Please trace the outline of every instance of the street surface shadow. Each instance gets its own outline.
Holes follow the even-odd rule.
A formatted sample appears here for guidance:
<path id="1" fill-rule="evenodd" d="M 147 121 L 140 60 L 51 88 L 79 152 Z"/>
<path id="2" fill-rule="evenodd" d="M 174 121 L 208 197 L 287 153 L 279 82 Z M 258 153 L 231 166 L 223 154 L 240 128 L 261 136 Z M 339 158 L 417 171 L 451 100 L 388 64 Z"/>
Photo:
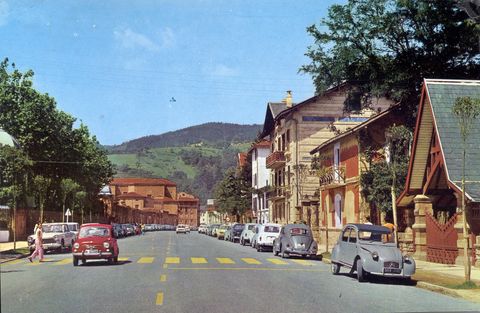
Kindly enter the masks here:
<path id="1" fill-rule="evenodd" d="M 0 273 L 11 273 L 20 272 L 24 272 L 24 270 L 8 270 L 4 271 L 6 270 L 1 270 Z"/>
<path id="2" fill-rule="evenodd" d="M 309 258 L 307 258 L 300 256 L 292 255 L 286 258 L 287 259 L 294 259 L 310 261 L 322 261 L 322 255 L 313 256 Z"/>
<path id="3" fill-rule="evenodd" d="M 381 284 L 395 285 L 412 286 L 416 286 L 417 283 L 418 282 L 412 279 L 399 278 L 391 277 L 387 277 L 376 275 L 368 274 L 364 283 Z M 354 280 L 358 280 L 357 279 L 356 273 L 344 272 L 345 273 L 341 273 L 337 274 L 337 276 L 341 276 L 348 277 Z"/>
<path id="4" fill-rule="evenodd" d="M 83 267 L 87 267 L 92 266 L 92 267 L 99 266 L 112 266 L 125 265 L 131 263 L 132 263 L 132 261 L 126 260 L 119 261 L 113 264 L 108 263 L 108 261 L 100 261 L 90 260 L 83 264 L 80 263 L 79 266 Z"/>

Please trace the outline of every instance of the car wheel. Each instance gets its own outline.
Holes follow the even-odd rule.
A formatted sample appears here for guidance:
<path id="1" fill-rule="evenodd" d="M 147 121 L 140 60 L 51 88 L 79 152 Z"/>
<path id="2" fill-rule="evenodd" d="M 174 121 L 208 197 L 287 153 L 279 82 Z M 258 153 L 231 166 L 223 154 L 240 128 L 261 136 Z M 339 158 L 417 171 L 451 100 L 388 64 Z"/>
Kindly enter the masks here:
<path id="1" fill-rule="evenodd" d="M 283 247 L 281 247 L 281 248 L 281 256 L 282 258 L 286 258 L 290 256 L 284 251 Z"/>
<path id="2" fill-rule="evenodd" d="M 331 271 L 333 275 L 337 275 L 339 273 L 340 269 L 340 265 L 337 263 L 332 262 L 331 265 Z"/>
<path id="3" fill-rule="evenodd" d="M 118 256 L 115 256 L 113 259 L 114 263 L 117 263 L 118 261 Z"/>
<path id="4" fill-rule="evenodd" d="M 363 265 L 360 259 L 357 259 L 356 263 L 357 279 L 360 282 L 364 282 L 366 277 L 366 273 L 363 269 Z"/>
<path id="5" fill-rule="evenodd" d="M 86 263 L 86 259 L 81 259 L 82 266 L 83 265 L 87 264 Z"/>
<path id="6" fill-rule="evenodd" d="M 114 262 L 114 258 L 108 258 L 108 262 L 109 264 L 113 264 Z"/>
<path id="7" fill-rule="evenodd" d="M 73 257 L 73 266 L 78 266 L 78 261 L 79 261 L 77 257 Z"/>
<path id="8" fill-rule="evenodd" d="M 244 241 L 241 239 L 240 238 L 240 243 L 243 247 L 245 245 Z"/>
<path id="9" fill-rule="evenodd" d="M 274 245 L 272 249 L 274 256 L 278 256 L 279 252 L 275 249 L 275 247 Z"/>
<path id="10" fill-rule="evenodd" d="M 71 242 L 70 249 L 70 251 L 73 251 L 74 241 L 73 239 Z"/>

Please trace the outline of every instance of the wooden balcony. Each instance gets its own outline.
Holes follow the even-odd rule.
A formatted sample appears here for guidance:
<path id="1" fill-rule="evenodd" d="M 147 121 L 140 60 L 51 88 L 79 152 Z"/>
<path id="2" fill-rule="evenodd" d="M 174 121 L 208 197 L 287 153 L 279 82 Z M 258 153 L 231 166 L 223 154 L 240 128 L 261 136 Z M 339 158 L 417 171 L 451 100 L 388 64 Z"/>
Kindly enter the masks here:
<path id="1" fill-rule="evenodd" d="M 267 156 L 266 165 L 267 168 L 271 168 L 273 169 L 285 166 L 286 161 L 285 156 L 283 151 L 276 151 Z"/>
<path id="2" fill-rule="evenodd" d="M 319 177 L 319 181 L 321 186 L 329 185 L 336 184 L 334 185 L 340 184 L 344 184 L 345 182 L 345 166 L 333 166 L 329 167 L 325 167 L 318 173 Z"/>
<path id="3" fill-rule="evenodd" d="M 278 200 L 284 198 L 288 195 L 289 195 L 289 191 L 287 187 L 285 186 L 274 186 L 267 194 L 267 198 L 271 201 Z"/>

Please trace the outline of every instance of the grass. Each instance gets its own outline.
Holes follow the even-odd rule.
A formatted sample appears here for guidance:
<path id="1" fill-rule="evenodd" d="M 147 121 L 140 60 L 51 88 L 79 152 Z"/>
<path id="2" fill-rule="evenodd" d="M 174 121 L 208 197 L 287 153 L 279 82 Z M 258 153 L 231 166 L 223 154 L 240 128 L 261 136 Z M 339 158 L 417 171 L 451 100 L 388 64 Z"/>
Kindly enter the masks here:
<path id="1" fill-rule="evenodd" d="M 323 258 L 325 258 L 330 259 L 331 257 L 331 253 L 329 252 L 322 252 L 321 254 Z"/>
<path id="2" fill-rule="evenodd" d="M 479 286 L 473 282 L 468 283 L 464 281 L 464 279 L 459 277 L 455 277 L 447 275 L 443 275 L 437 272 L 432 272 L 424 270 L 417 270 L 417 271 L 412 278 L 417 281 L 421 281 L 441 286 L 452 289 L 480 289 L 480 286 Z"/>
<path id="3" fill-rule="evenodd" d="M 447 287 L 454 289 L 480 289 L 480 286 L 476 284 L 472 281 L 466 281 L 461 284 L 451 285 L 450 285 Z"/>
<path id="4" fill-rule="evenodd" d="M 16 254 L 29 255 L 30 253 L 30 251 L 28 247 L 23 247 L 25 248 L 18 248 L 15 250 L 13 249 L 1 252 L 2 255 L 12 255 Z"/>

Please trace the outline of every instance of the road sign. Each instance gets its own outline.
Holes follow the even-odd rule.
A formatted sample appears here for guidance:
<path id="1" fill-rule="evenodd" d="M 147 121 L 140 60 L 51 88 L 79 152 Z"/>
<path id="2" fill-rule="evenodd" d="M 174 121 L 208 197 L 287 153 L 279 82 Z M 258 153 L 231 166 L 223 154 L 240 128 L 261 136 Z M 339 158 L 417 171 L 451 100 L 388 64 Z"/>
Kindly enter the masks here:
<path id="1" fill-rule="evenodd" d="M 65 212 L 65 216 L 67 216 L 67 217 L 72 215 L 70 209 L 67 209 L 66 214 Z"/>

